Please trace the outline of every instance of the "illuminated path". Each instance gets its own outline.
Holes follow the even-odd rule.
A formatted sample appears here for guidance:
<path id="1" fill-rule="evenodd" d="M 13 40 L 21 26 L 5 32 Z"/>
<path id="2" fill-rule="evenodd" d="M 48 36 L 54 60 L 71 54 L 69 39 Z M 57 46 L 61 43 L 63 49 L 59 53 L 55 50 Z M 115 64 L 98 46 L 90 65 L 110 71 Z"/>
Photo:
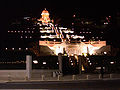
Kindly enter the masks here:
<path id="1" fill-rule="evenodd" d="M 11 83 L 13 82 L 9 83 L 0 83 L 0 89 L 58 89 L 56 90 L 61 89 L 65 89 L 80 90 L 78 89 L 87 90 L 120 90 L 120 86 L 119 83 L 120 85 L 120 80 L 90 80 L 86 81 L 88 80 L 84 81 L 86 80 L 82 80 L 80 81 L 72 81 L 70 82 L 66 81 L 56 82 L 58 81 L 50 82 L 46 82 L 48 81 L 42 82 L 19 82 Z"/>

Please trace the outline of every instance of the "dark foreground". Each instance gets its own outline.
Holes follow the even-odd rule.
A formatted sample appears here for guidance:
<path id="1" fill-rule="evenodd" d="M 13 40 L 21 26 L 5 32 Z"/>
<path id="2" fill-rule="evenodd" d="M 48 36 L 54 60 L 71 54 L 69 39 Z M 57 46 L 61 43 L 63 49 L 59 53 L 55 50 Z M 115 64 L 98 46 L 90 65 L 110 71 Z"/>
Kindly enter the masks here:
<path id="1" fill-rule="evenodd" d="M 56 82 L 58 81 L 53 81 L 49 82 L 51 81 L 37 82 L 12 82 L 0 83 L 0 89 L 68 89 L 77 90 L 75 89 L 80 90 L 120 90 L 120 80 L 82 80 L 80 81 L 64 81 Z"/>

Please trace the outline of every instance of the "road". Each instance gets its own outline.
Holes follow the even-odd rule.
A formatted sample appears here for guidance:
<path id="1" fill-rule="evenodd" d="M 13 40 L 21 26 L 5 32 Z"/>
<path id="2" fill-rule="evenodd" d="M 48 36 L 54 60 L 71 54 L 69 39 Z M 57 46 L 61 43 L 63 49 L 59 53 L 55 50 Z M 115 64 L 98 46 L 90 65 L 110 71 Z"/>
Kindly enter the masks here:
<path id="1" fill-rule="evenodd" d="M 12 82 L 0 83 L 0 89 L 58 89 L 56 90 L 60 89 L 59 90 L 63 89 L 82 90 L 80 89 L 85 90 L 120 90 L 120 80 L 82 80 L 80 81 L 61 81 L 59 82 L 55 81 L 51 81 L 35 82 Z"/>

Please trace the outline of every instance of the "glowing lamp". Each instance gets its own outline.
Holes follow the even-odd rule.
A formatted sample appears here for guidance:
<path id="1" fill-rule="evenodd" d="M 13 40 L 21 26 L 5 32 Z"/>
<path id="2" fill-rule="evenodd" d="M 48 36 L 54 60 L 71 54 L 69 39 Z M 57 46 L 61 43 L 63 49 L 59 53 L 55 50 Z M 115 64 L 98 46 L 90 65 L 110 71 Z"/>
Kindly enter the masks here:
<path id="1" fill-rule="evenodd" d="M 46 62 L 43 62 L 43 65 L 46 65 Z"/>
<path id="2" fill-rule="evenodd" d="M 33 61 L 34 64 L 38 64 L 38 61 L 36 60 Z"/>
<path id="3" fill-rule="evenodd" d="M 114 62 L 110 62 L 110 64 L 114 64 Z"/>

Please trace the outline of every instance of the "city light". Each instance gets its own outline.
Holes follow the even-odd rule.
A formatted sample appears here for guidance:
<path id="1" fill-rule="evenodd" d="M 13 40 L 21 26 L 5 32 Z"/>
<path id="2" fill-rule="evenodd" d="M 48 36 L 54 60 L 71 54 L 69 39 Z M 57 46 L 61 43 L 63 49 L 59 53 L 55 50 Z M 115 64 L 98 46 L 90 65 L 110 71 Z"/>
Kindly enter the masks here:
<path id="1" fill-rule="evenodd" d="M 110 62 L 110 64 L 114 64 L 116 62 Z"/>
<path id="2" fill-rule="evenodd" d="M 21 50 L 21 48 L 18 49 Z"/>
<path id="3" fill-rule="evenodd" d="M 92 63 L 89 64 L 92 65 Z"/>
<path id="4" fill-rule="evenodd" d="M 76 17 L 76 15 L 73 15 L 73 17 Z"/>
<path id="5" fill-rule="evenodd" d="M 62 27 L 58 27 L 60 28 L 58 29 L 67 30 L 67 28 Z"/>
<path id="6" fill-rule="evenodd" d="M 64 31 L 64 33 L 74 33 L 74 31 Z"/>
<path id="7" fill-rule="evenodd" d="M 13 51 L 15 48 L 12 48 Z"/>
<path id="8" fill-rule="evenodd" d="M 28 50 L 28 48 L 25 49 Z"/>
<path id="9" fill-rule="evenodd" d="M 104 25 L 108 25 L 110 23 L 106 22 L 105 21 Z"/>
<path id="10" fill-rule="evenodd" d="M 78 39 L 77 38 L 83 39 L 85 37 L 83 36 L 78 36 L 76 35 L 71 37 L 74 39 Z"/>
<path id="11" fill-rule="evenodd" d="M 73 64 L 75 63 L 71 63 L 71 66 L 75 65 Z"/>
<path id="12" fill-rule="evenodd" d="M 44 62 L 43 61 L 43 65 L 46 65 L 48 63 Z"/>
<path id="13" fill-rule="evenodd" d="M 90 60 L 87 61 L 90 63 Z"/>
<path id="14" fill-rule="evenodd" d="M 33 60 L 34 65 L 35 64 L 38 64 L 38 61 L 37 60 Z"/>
<path id="15" fill-rule="evenodd" d="M 29 37 L 32 38 L 32 36 Z"/>
<path id="16" fill-rule="evenodd" d="M 104 52 L 104 54 L 107 54 L 107 52 Z"/>

